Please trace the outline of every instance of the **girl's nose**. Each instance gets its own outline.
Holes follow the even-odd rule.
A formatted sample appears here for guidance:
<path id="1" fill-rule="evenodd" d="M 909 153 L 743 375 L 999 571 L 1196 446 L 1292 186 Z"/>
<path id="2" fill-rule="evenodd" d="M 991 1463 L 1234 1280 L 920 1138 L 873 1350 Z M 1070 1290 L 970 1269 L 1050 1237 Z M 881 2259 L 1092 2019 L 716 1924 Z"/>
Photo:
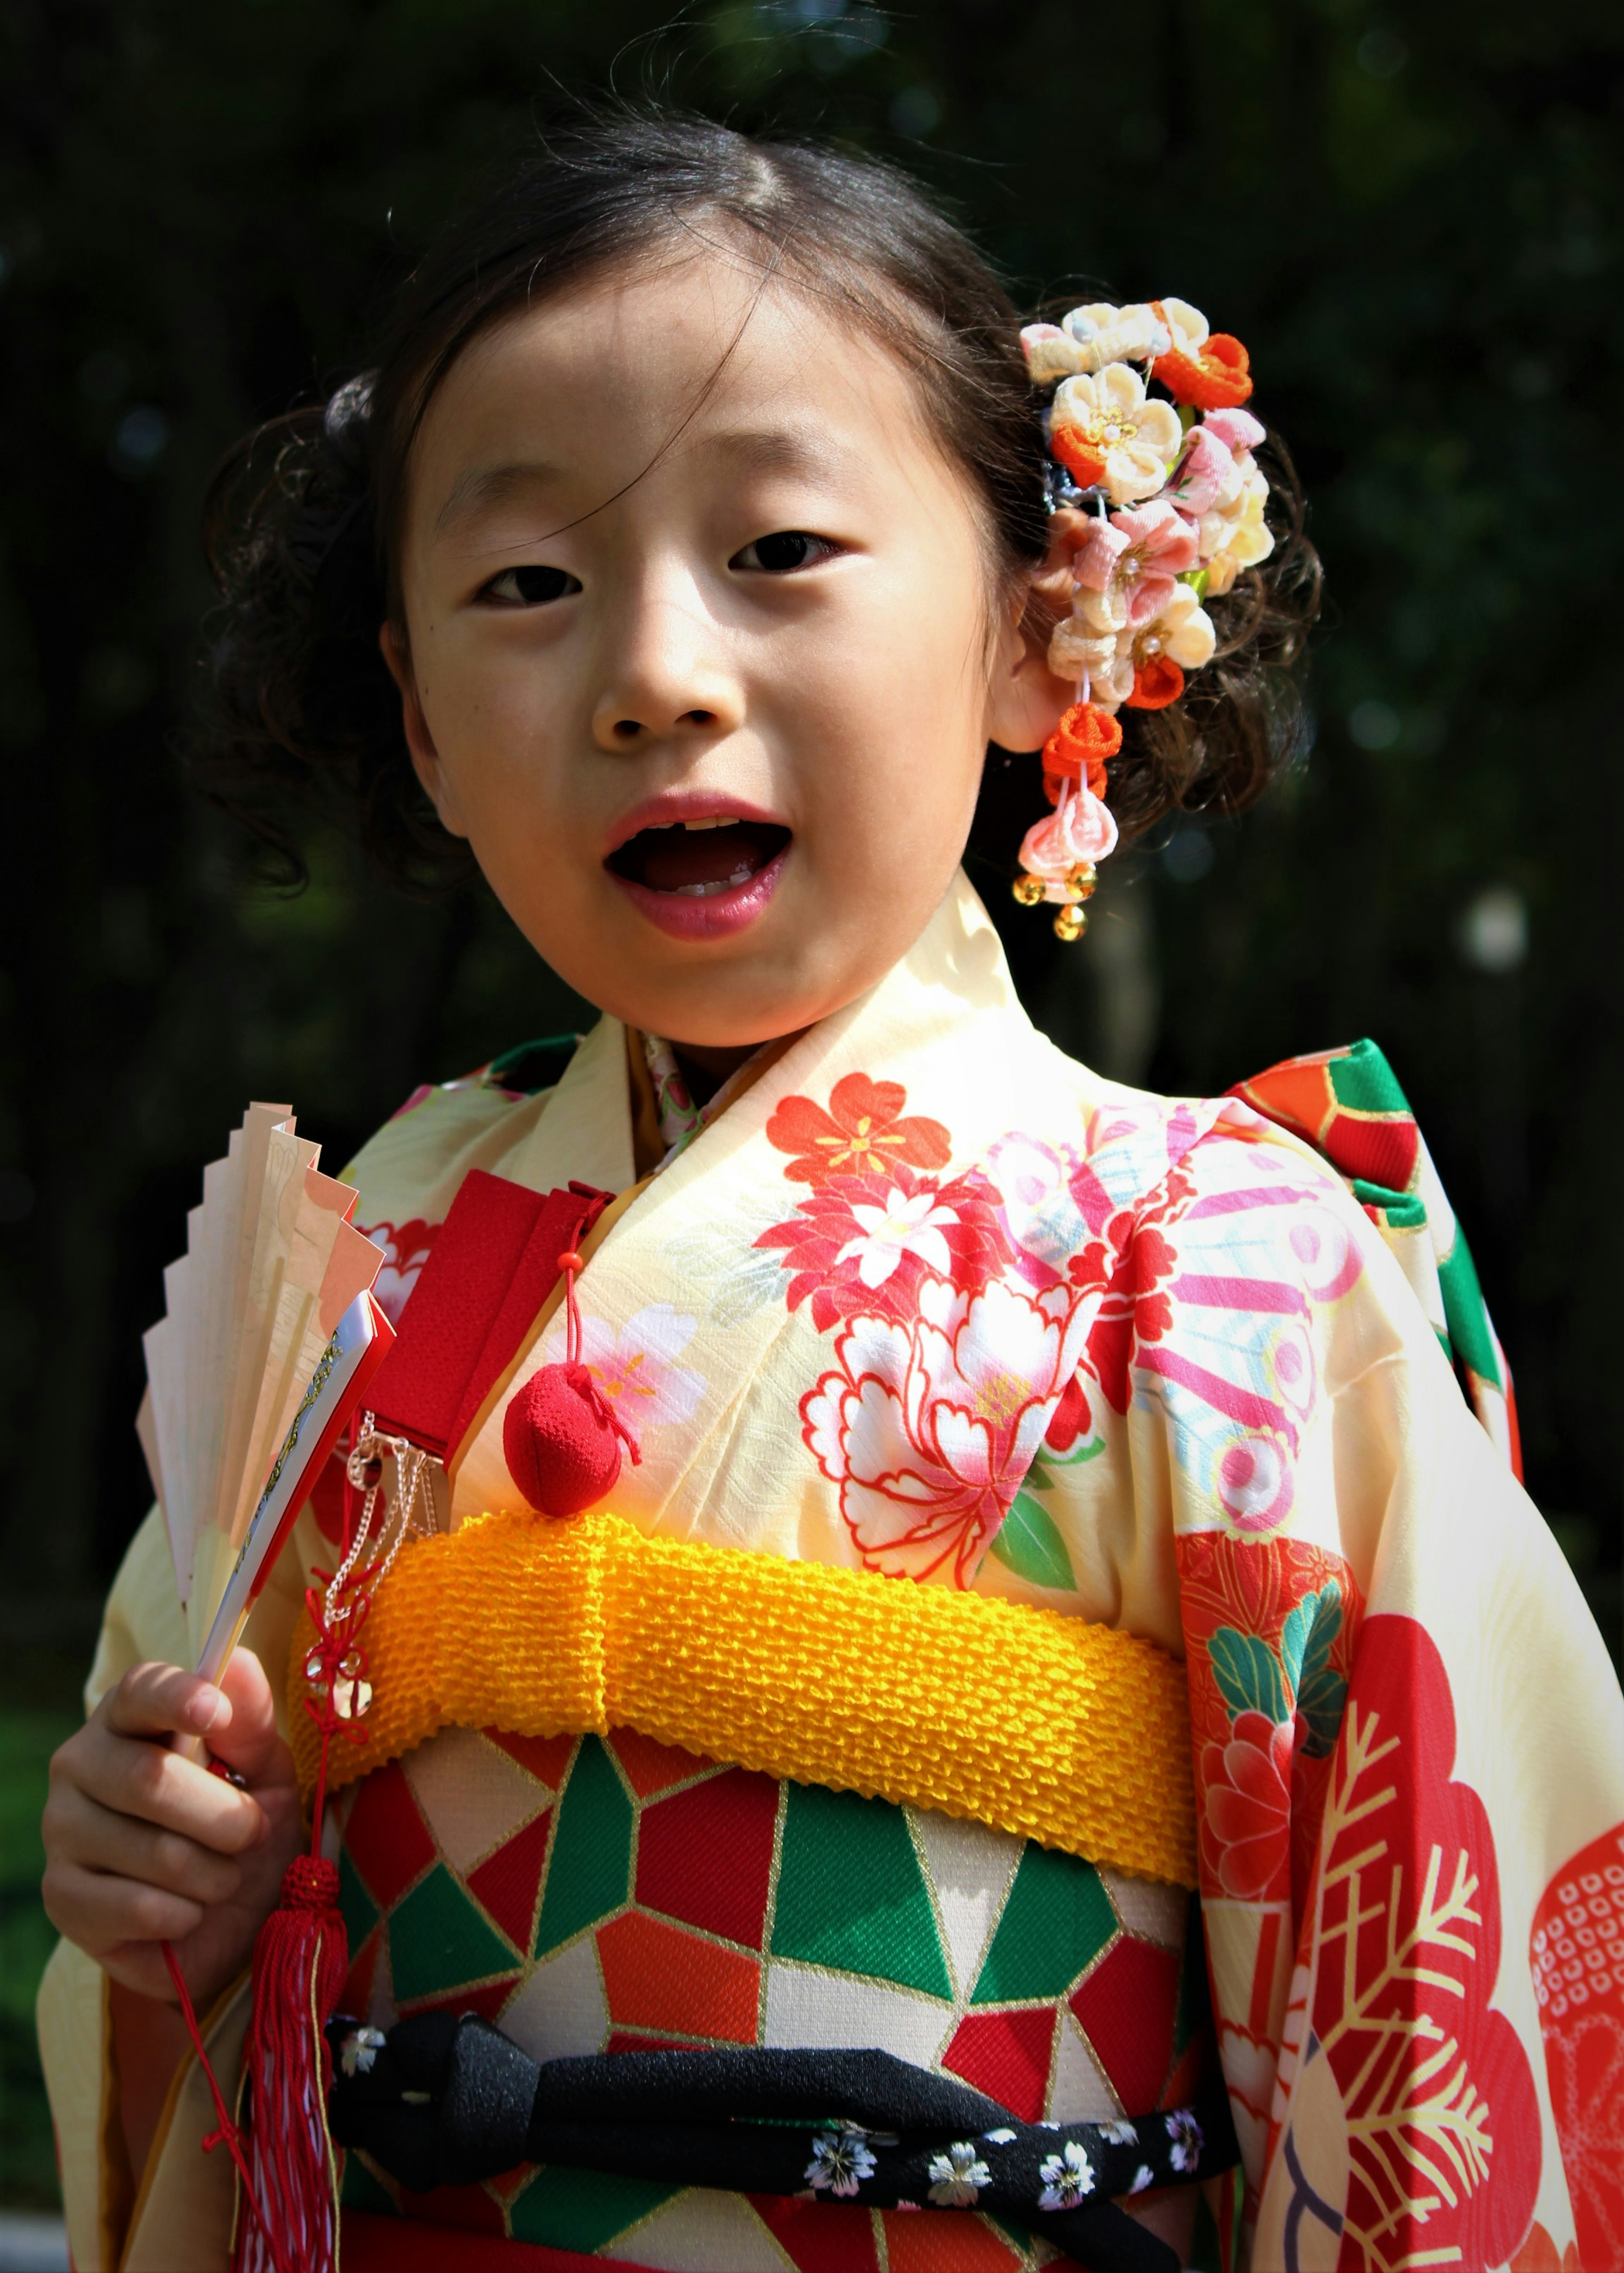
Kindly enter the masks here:
<path id="1" fill-rule="evenodd" d="M 691 584 L 683 589 L 645 591 L 619 619 L 616 642 L 592 715 L 593 739 L 606 752 L 627 752 L 673 737 L 717 739 L 742 724 L 742 694 L 728 660 L 721 632 Z"/>

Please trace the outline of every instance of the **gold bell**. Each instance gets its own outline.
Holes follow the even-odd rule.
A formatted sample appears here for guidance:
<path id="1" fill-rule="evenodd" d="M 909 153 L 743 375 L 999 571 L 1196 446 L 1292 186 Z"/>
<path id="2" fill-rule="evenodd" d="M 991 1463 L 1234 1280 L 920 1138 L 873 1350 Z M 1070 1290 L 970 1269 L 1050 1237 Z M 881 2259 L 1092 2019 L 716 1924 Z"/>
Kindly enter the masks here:
<path id="1" fill-rule="evenodd" d="M 1074 941 L 1086 931 L 1087 924 L 1086 911 L 1080 904 L 1070 904 L 1060 909 L 1055 916 L 1053 927 L 1057 939 L 1067 942 Z"/>
<path id="2" fill-rule="evenodd" d="M 1097 880 L 1095 868 L 1092 863 L 1085 862 L 1074 868 L 1066 880 L 1067 893 L 1075 900 L 1086 900 L 1095 891 Z"/>
<path id="3" fill-rule="evenodd" d="M 1045 891 L 1044 881 L 1034 875 L 1024 874 L 1014 881 L 1011 887 L 1013 898 L 1023 906 L 1034 906 L 1043 899 Z"/>

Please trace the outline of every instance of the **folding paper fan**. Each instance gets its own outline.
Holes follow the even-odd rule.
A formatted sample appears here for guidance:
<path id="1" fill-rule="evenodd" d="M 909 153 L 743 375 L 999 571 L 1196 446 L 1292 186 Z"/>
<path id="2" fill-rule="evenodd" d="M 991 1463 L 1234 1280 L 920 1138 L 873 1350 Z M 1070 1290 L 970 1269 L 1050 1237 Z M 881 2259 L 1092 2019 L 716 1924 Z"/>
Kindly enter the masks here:
<path id="1" fill-rule="evenodd" d="M 186 1252 L 165 1271 L 165 1315 L 144 1337 L 149 1390 L 138 1425 L 163 1513 L 195 1664 L 212 1677 L 222 1670 L 252 1602 L 316 1474 L 351 1414 L 393 1336 L 370 1293 L 384 1256 L 350 1223 L 355 1189 L 318 1171 L 319 1147 L 297 1136 L 288 1107 L 252 1104 L 225 1156 L 205 1169 L 202 1202 L 189 1213 Z"/>

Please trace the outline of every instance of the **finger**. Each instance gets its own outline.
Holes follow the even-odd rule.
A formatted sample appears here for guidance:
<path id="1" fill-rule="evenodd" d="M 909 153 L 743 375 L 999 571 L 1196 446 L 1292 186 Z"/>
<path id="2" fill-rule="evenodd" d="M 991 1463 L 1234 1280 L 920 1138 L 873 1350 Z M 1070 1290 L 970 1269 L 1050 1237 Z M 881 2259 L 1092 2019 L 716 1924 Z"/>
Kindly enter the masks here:
<path id="1" fill-rule="evenodd" d="M 235 1855 L 256 1847 L 266 1835 L 264 1814 L 254 1798 L 197 1762 L 184 1758 L 157 1741 L 121 1737 L 92 1722 L 71 1750 L 66 1746 L 52 1763 L 52 1789 L 76 1788 L 117 1816 L 134 1818 L 194 1841 L 221 1854 Z"/>
<path id="2" fill-rule="evenodd" d="M 195 1930 L 204 1917 L 203 1907 L 196 1902 L 129 1878 L 90 1870 L 77 1863 L 52 1860 L 41 1884 L 46 1914 L 61 1932 L 94 1957 L 125 1942 L 178 1941 Z"/>
<path id="3" fill-rule="evenodd" d="M 274 1700 L 270 1683 L 256 1654 L 240 1647 L 231 1655 L 220 1681 L 226 1707 L 210 1733 L 209 1748 L 214 1756 L 244 1776 L 251 1785 L 270 1775 L 277 1781 L 291 1781 L 291 1759 L 277 1731 Z"/>
<path id="4" fill-rule="evenodd" d="M 229 1900 L 240 1891 L 244 1873 L 240 1864 L 182 1834 L 109 1809 L 77 1787 L 64 1787 L 47 1802 L 47 1837 L 52 1857 L 98 1871 L 151 1884 L 207 1905 Z"/>
<path id="5" fill-rule="evenodd" d="M 229 1713 L 228 1702 L 219 1687 L 173 1665 L 145 1662 L 126 1673 L 98 1709 L 98 1715 L 113 1733 L 128 1737 L 155 1738 L 175 1734 L 207 1736 Z"/>

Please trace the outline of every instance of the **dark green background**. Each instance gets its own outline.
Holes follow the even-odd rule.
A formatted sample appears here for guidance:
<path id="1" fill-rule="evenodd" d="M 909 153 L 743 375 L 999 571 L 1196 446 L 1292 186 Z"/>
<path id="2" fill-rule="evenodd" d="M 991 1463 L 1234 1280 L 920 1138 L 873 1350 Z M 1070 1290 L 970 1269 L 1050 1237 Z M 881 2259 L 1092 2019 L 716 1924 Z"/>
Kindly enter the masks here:
<path id="1" fill-rule="evenodd" d="M 1091 276 L 1126 298 L 1176 290 L 1250 344 L 1262 409 L 1297 452 L 1331 596 L 1311 671 L 1313 746 L 1297 778 L 1244 825 L 1179 831 L 1117 866 L 1090 941 L 1062 954 L 1042 923 L 994 898 L 1028 1002 L 1066 1044 L 1158 1089 L 1214 1091 L 1281 1054 L 1373 1034 L 1405 1083 L 1473 1242 L 1521 1391 L 1530 1480 L 1618 1647 L 1620 1456 L 1613 1323 L 1619 1284 L 1620 956 L 1620 212 L 1624 15 L 1614 1 L 1132 0 L 1125 5 L 946 0 L 884 13 L 864 0 L 695 5 L 680 20 L 624 0 L 0 0 L 0 768 L 5 838 L 0 994 L 0 1692 L 28 1714 L 7 1724 L 6 1789 L 29 1784 L 89 1612 L 147 1499 L 131 1424 L 141 1383 L 139 1347 L 200 1172 L 251 1095 L 291 1099 L 333 1167 L 411 1088 L 583 1015 L 481 895 L 421 907 L 377 887 L 342 844 L 315 843 L 313 888 L 291 901 L 252 888 L 231 838 L 188 798 L 176 752 L 207 595 L 195 532 L 207 470 L 239 430 L 346 373 L 366 314 L 471 172 L 561 89 L 662 86 L 741 122 L 828 131 L 901 157 L 949 195 L 1031 301 Z M 43 2187 L 19 2005 L 6 2021 L 4 2194 Z M 1530 949 L 1516 970 L 1485 974 L 1462 951 L 1468 911 L 1494 889 L 1521 896 Z M 19 1915 L 32 1852 L 8 1827 L 4 1917 Z"/>

